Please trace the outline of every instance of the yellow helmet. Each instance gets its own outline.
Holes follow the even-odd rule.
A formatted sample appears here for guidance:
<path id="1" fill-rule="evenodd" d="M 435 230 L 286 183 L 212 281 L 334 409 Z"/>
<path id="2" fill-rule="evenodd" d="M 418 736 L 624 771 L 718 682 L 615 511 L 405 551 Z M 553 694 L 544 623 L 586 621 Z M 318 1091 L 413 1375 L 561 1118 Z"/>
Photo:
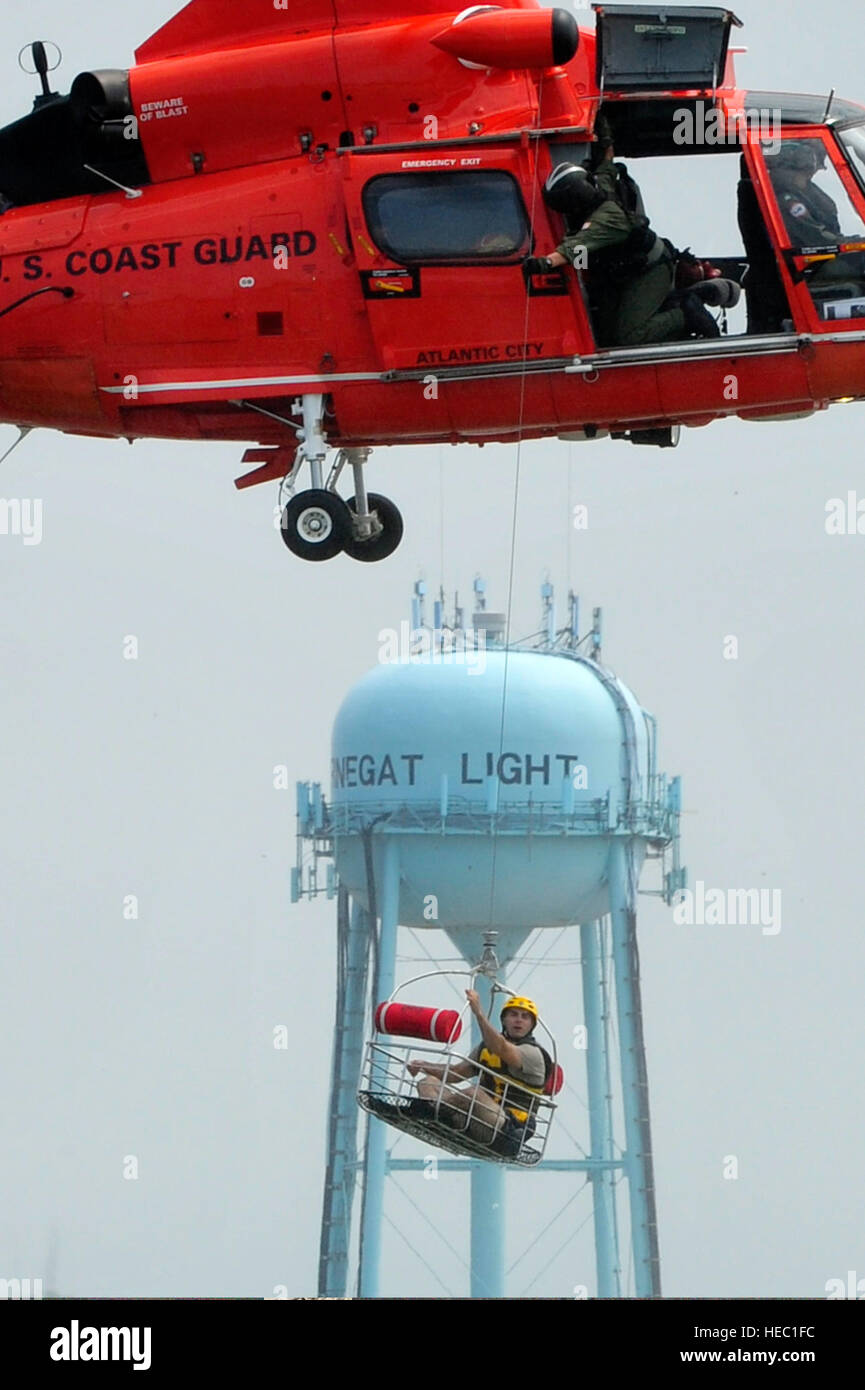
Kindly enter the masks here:
<path id="1" fill-rule="evenodd" d="M 531 1014 L 537 1023 L 539 1017 L 539 1012 L 537 1006 L 532 1000 L 525 997 L 517 996 L 512 996 L 502 1005 L 501 1014 L 502 1016 L 507 1009 L 518 1009 L 523 1010 Z"/>

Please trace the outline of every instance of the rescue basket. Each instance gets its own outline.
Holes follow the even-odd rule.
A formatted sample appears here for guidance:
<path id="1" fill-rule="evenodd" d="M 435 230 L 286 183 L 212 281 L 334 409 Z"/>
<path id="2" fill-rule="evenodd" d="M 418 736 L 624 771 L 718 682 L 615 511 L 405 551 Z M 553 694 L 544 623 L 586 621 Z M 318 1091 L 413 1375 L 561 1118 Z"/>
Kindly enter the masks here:
<path id="1" fill-rule="evenodd" d="M 556 1061 L 554 1039 L 540 1019 L 534 1033 L 543 1033 L 544 1043 L 533 1035 L 545 1058 L 545 1083 L 542 1090 L 532 1090 L 469 1057 L 470 1046 L 457 1047 L 469 1009 L 468 1001 L 458 1010 L 437 1009 L 409 1003 L 402 995 L 422 981 L 459 975 L 472 987 L 478 974 L 468 971 L 436 971 L 415 977 L 399 987 L 374 1012 L 374 1032 L 366 1047 L 358 1103 L 363 1109 L 393 1127 L 455 1155 L 526 1167 L 536 1165 L 543 1156 L 556 1106 L 554 1097 L 563 1086 L 563 1071 Z M 425 1077 L 424 1062 L 441 1069 L 441 1075 L 427 1078 L 435 1083 L 432 1099 L 420 1096 L 417 1082 Z M 512 991 L 494 982 L 495 1009 L 500 1009 Z"/>

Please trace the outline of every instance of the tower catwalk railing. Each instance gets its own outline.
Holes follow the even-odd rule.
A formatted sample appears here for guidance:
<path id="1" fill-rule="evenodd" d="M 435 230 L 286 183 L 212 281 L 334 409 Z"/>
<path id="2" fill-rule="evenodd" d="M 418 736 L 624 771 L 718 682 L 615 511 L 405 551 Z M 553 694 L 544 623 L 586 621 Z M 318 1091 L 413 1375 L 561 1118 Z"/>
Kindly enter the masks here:
<path id="1" fill-rule="evenodd" d="M 628 914 L 628 928 L 630 971 L 635 1007 L 634 1012 L 635 1058 L 637 1073 L 637 1087 L 641 1160 L 644 1177 L 651 1286 L 653 1297 L 661 1297 L 661 1276 L 657 1210 L 650 1117 L 648 1076 L 644 1033 L 638 946 L 636 930 L 637 922 L 636 913 L 632 909 Z"/>
<path id="2" fill-rule="evenodd" d="M 676 809 L 668 803 L 657 801 L 635 801 L 627 807 L 613 806 L 609 795 L 570 808 L 550 801 L 510 801 L 494 809 L 488 809 L 469 798 L 449 797 L 444 811 L 441 801 L 368 801 L 362 807 L 325 803 L 321 824 L 316 831 L 317 837 L 325 839 L 334 834 L 357 834 L 372 816 L 401 831 L 487 831 L 491 828 L 502 834 L 512 831 L 521 835 L 528 833 L 559 835 L 565 833 L 597 836 L 611 830 L 660 839 L 672 838 L 675 831 Z"/>
<path id="3" fill-rule="evenodd" d="M 649 858 L 661 862 L 661 886 L 658 893 L 669 905 L 687 882 L 680 858 L 681 779 L 656 776 L 648 799 L 618 805 L 610 793 L 593 801 L 573 804 L 573 790 L 563 793 L 562 803 L 532 801 L 499 803 L 501 784 L 497 777 L 490 778 L 488 809 L 466 798 L 448 796 L 446 786 L 439 801 L 400 802 L 379 800 L 366 802 L 362 807 L 328 803 L 319 783 L 297 783 L 297 863 L 292 872 L 292 902 L 324 892 L 334 897 L 337 882 L 333 867 L 335 841 L 341 837 L 397 834 L 453 836 L 567 838 L 572 837 L 638 839 L 646 843 Z M 319 882 L 318 863 L 327 860 L 326 890 Z"/>

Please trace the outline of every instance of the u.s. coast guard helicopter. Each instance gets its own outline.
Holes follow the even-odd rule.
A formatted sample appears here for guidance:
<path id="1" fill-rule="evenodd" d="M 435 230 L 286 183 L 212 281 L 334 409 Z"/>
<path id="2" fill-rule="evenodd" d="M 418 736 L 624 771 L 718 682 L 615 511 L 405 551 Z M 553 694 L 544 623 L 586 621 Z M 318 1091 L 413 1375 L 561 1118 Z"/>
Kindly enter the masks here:
<path id="1" fill-rule="evenodd" d="M 522 0 L 450 10 L 442 0 L 194 0 L 139 49 L 132 70 L 85 72 L 64 97 L 51 91 L 45 45 L 31 51 L 43 87 L 32 113 L 0 132 L 0 317 L 0 419 L 26 431 L 38 427 L 107 438 L 235 441 L 251 445 L 239 487 L 281 479 L 282 538 L 306 559 L 381 560 L 398 546 L 403 525 L 395 504 L 365 488 L 365 466 L 375 446 L 606 436 L 669 446 L 682 425 L 703 425 L 727 414 L 755 420 L 796 417 L 865 394 L 865 108 L 835 99 L 743 91 L 737 84 L 729 36 L 739 21 L 728 9 L 595 4 L 596 28 L 580 28 L 571 13 Z M 635 160 L 732 156 L 742 242 L 714 264 L 746 287 L 745 331 L 717 338 L 600 348 L 584 276 L 570 269 L 524 276 L 525 262 L 551 253 L 566 227 L 542 195 L 554 167 L 591 156 L 600 119 L 613 133 L 616 155 Z M 354 476 L 354 496 L 345 502 L 336 486 L 346 467 Z M 826 216 L 816 231 L 811 205 L 820 196 Z M 772 140 L 753 113 L 773 113 Z"/>

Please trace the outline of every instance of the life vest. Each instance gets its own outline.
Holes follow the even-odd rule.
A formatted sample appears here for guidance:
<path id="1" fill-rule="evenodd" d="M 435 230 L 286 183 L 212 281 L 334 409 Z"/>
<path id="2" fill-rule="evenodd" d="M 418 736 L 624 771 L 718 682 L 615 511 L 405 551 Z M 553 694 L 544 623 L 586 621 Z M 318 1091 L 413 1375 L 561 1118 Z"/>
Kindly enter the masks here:
<path id="1" fill-rule="evenodd" d="M 520 1039 L 508 1039 L 517 1046 L 530 1045 L 538 1048 L 543 1055 L 545 1067 L 544 1084 L 539 1087 L 528 1086 L 519 1075 L 511 1072 L 499 1055 L 490 1051 L 485 1045 L 481 1046 L 478 1056 L 478 1063 L 499 1074 L 494 1076 L 481 1072 L 480 1086 L 497 1100 L 512 1119 L 521 1124 L 530 1123 L 533 1130 L 538 1097 L 543 1096 L 547 1080 L 553 1068 L 552 1057 L 530 1036 Z"/>
<path id="2" fill-rule="evenodd" d="M 627 240 L 620 245 L 595 253 L 595 263 L 605 276 L 614 281 L 626 281 L 642 274 L 664 256 L 665 249 L 660 239 L 650 226 L 639 186 L 622 163 L 614 163 L 601 184 L 603 190 L 625 213 L 631 230 Z"/>
<path id="3" fill-rule="evenodd" d="M 617 177 L 617 184 L 618 200 L 626 213 L 630 216 L 635 216 L 647 221 L 643 199 L 638 185 L 629 173 L 627 167 L 621 163 L 615 163 L 614 167 Z"/>
<path id="4" fill-rule="evenodd" d="M 615 245 L 594 250 L 590 257 L 593 282 L 598 280 L 616 283 L 623 283 L 639 276 L 669 254 L 666 244 L 653 230 L 646 216 L 623 208 L 618 200 L 608 199 L 624 212 L 631 230 L 627 239 Z"/>

